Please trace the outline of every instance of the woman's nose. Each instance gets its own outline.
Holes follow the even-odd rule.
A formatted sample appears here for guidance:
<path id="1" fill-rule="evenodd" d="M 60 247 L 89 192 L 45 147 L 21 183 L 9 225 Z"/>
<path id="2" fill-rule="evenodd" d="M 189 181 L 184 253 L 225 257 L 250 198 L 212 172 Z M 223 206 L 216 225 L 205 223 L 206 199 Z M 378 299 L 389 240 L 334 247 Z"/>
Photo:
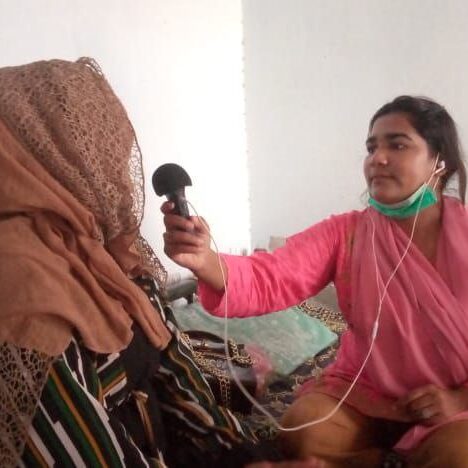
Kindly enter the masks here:
<path id="1" fill-rule="evenodd" d="M 376 165 L 382 165 L 386 166 L 388 163 L 388 157 L 387 153 L 384 148 L 377 148 L 372 155 L 371 162 Z"/>

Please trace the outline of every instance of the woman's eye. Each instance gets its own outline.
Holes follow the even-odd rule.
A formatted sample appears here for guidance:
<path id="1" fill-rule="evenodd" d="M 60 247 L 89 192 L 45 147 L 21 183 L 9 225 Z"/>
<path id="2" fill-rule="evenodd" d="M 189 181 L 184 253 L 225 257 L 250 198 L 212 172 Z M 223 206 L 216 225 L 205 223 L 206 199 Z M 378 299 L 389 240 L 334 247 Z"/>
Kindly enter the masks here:
<path id="1" fill-rule="evenodd" d="M 406 145 L 402 143 L 394 143 L 391 145 L 391 149 L 399 150 L 400 151 L 406 149 Z"/>
<path id="2" fill-rule="evenodd" d="M 371 146 L 367 147 L 367 152 L 370 156 L 371 155 L 375 152 L 376 148 L 375 146 Z"/>

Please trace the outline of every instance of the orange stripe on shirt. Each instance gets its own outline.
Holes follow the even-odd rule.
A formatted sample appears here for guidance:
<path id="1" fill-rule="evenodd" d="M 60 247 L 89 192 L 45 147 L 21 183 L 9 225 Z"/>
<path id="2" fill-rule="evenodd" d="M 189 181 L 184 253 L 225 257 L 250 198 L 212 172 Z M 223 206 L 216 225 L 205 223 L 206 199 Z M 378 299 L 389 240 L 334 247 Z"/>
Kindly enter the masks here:
<path id="1" fill-rule="evenodd" d="M 50 374 L 58 390 L 59 394 L 60 394 L 78 423 L 79 428 L 83 431 L 93 449 L 94 449 L 96 457 L 98 458 L 100 462 L 103 467 L 108 467 L 103 455 L 95 439 L 91 433 L 88 427 L 77 410 L 72 401 L 66 390 L 63 386 L 54 368 L 51 366 Z"/>

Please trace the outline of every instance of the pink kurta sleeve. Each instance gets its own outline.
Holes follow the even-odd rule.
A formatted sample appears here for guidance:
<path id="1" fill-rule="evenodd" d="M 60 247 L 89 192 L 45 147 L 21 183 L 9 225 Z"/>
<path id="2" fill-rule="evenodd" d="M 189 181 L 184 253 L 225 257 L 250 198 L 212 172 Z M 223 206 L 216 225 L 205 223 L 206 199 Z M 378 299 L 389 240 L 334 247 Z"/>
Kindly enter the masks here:
<path id="1" fill-rule="evenodd" d="M 233 317 L 248 317 L 284 309 L 300 302 L 316 294 L 334 278 L 338 254 L 343 247 L 349 214 L 344 214 L 327 219 L 288 239 L 285 246 L 276 250 L 272 253 L 259 253 L 249 256 L 241 256 L 223 255 L 228 271 L 227 297 L 228 301 L 228 316 Z M 225 310 L 224 304 L 226 295 L 222 292 L 215 291 L 201 281 L 198 292 L 202 305 L 214 315 L 224 316 Z"/>

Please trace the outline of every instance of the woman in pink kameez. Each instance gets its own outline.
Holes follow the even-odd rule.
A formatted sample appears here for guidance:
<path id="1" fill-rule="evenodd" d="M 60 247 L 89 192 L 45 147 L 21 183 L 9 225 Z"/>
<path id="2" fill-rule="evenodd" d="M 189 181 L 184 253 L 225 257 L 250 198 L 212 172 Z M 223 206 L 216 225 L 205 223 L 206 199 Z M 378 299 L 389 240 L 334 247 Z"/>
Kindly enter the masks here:
<path id="1" fill-rule="evenodd" d="M 247 317 L 284 309 L 316 294 L 331 281 L 335 284 L 340 307 L 348 324 L 335 363 L 328 367 L 320 379 L 307 382 L 300 390 L 297 398 L 283 417 L 283 426 L 292 427 L 326 416 L 334 409 L 358 373 L 372 344 L 372 351 L 353 389 L 335 414 L 325 422 L 294 432 L 285 432 L 280 436 L 284 449 L 294 458 L 304 459 L 312 456 L 328 467 L 354 466 L 365 467 L 381 466 L 385 450 L 394 449 L 410 467 L 468 467 L 468 264 L 468 215 L 465 208 L 466 175 L 455 124 L 445 109 L 430 99 L 400 96 L 377 111 L 370 122 L 364 170 L 371 202 L 368 208 L 331 217 L 289 238 L 285 246 L 272 253 L 260 253 L 245 257 L 222 255 L 222 264 L 227 280 L 227 308 L 230 317 Z M 210 249 L 209 235 L 198 218 L 184 219 L 171 213 L 171 203 L 162 206 L 167 230 L 165 237 L 166 252 L 175 262 L 192 270 L 200 280 L 199 294 L 203 305 L 215 315 L 224 316 L 226 295 L 216 253 Z M 459 187 L 458 198 L 443 195 L 449 180 L 456 176 Z"/>

